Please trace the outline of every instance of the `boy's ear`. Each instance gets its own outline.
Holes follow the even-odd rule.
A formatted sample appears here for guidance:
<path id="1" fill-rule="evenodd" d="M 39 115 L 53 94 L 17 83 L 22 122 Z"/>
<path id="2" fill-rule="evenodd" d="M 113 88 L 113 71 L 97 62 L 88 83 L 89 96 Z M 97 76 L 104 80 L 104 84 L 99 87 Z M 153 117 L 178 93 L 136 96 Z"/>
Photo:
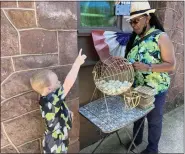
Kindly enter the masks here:
<path id="1" fill-rule="evenodd" d="M 50 91 L 52 89 L 49 87 L 46 88 Z"/>
<path id="2" fill-rule="evenodd" d="M 47 87 L 47 90 L 50 92 L 53 90 L 52 87 Z"/>
<path id="3" fill-rule="evenodd" d="M 43 89 L 44 93 L 47 93 L 51 91 L 51 87 L 46 87 Z"/>

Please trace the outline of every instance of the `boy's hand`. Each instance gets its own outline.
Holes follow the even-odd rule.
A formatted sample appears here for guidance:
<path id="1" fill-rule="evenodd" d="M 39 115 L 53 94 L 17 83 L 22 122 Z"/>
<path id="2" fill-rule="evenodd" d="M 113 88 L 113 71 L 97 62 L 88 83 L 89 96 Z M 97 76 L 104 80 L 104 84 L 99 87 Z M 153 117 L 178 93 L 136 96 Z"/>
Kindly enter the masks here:
<path id="1" fill-rule="evenodd" d="M 87 56 L 83 54 L 84 55 L 81 55 L 82 51 L 82 49 L 80 49 L 78 57 L 77 57 L 75 62 L 79 65 L 82 65 L 84 63 Z"/>

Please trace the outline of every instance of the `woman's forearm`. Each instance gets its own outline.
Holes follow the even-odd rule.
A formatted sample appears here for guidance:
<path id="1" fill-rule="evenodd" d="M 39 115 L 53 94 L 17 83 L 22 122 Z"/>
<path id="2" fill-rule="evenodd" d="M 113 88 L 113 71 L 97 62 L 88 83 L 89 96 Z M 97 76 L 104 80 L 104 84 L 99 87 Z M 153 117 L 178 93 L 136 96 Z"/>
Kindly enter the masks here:
<path id="1" fill-rule="evenodd" d="M 153 64 L 151 65 L 152 71 L 153 72 L 169 72 L 175 70 L 175 64 L 171 63 L 164 62 L 160 64 Z"/>

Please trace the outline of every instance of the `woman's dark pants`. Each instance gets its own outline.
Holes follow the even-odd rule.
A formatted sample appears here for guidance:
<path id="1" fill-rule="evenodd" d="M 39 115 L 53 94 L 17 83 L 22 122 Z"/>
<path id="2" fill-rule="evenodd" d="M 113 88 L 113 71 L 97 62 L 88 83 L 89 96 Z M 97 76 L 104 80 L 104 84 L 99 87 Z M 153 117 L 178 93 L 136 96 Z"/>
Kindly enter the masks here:
<path id="1" fill-rule="evenodd" d="M 163 111 L 163 107 L 165 103 L 166 93 L 168 92 L 164 92 L 155 96 L 155 100 L 154 105 L 155 103 L 155 108 L 147 115 L 148 127 L 148 142 L 147 151 L 154 152 L 158 152 L 158 145 L 161 135 L 162 127 Z M 143 137 L 144 123 L 143 123 L 139 132 L 134 142 L 136 144 L 140 144 L 142 141 Z M 140 119 L 134 123 L 133 134 L 134 136 L 136 133 L 138 128 L 143 120 L 143 118 Z"/>

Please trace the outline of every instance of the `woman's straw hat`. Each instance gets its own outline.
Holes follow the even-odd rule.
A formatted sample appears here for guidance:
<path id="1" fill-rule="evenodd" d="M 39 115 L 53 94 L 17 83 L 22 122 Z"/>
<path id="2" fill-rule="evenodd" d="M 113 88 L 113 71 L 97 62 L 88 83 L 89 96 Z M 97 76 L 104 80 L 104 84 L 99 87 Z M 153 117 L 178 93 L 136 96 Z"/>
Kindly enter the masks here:
<path id="1" fill-rule="evenodd" d="M 130 11 L 130 16 L 124 17 L 128 19 L 126 20 L 129 20 L 144 14 L 154 13 L 155 11 L 155 9 L 151 9 L 149 2 L 146 0 L 141 0 L 143 1 L 139 1 L 131 2 Z"/>

